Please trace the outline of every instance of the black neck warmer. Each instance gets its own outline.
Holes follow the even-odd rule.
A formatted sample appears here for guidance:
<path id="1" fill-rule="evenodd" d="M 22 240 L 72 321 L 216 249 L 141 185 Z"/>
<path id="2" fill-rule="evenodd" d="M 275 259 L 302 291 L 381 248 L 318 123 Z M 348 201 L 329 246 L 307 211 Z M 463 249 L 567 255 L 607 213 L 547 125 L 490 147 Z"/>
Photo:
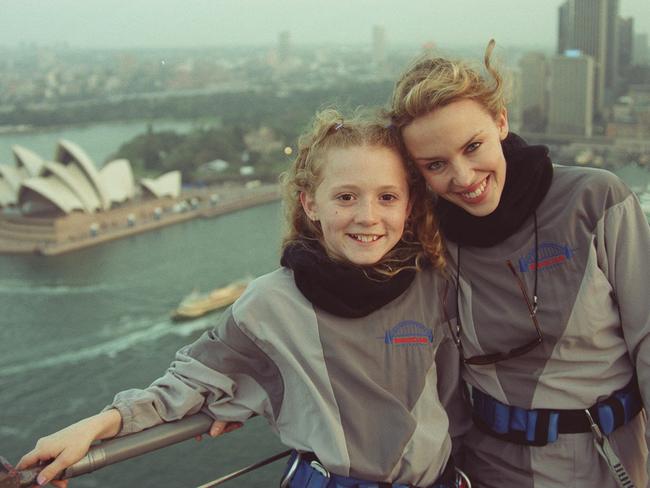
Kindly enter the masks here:
<path id="1" fill-rule="evenodd" d="M 371 270 L 333 261 L 318 242 L 306 241 L 288 246 L 283 252 L 281 264 L 293 270 L 296 284 L 303 295 L 316 306 L 328 312 L 341 317 L 352 318 L 363 317 L 380 308 L 400 295 L 409 287 L 415 276 L 415 269 L 406 269 L 390 277 L 371 272 Z"/>
<path id="2" fill-rule="evenodd" d="M 550 188 L 553 174 L 552 164 L 548 156 L 548 148 L 544 146 L 529 146 L 522 138 L 511 132 L 502 143 L 502 147 L 506 162 L 506 179 L 499 205 L 491 214 L 483 217 L 477 217 L 468 213 L 460 207 L 442 198 L 438 198 L 436 209 L 443 235 L 447 239 L 458 244 L 479 247 L 490 247 L 503 241 L 515 233 L 535 210 Z"/>

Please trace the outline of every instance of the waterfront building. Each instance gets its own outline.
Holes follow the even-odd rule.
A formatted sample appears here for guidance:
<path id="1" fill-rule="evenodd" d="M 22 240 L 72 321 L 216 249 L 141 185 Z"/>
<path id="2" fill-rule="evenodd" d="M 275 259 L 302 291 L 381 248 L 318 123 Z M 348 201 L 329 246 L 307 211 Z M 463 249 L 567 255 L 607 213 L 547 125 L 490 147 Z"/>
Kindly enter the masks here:
<path id="1" fill-rule="evenodd" d="M 138 192 L 129 160 L 121 159 L 111 161 L 99 169 L 82 148 L 73 142 L 61 139 L 56 147 L 54 161 L 47 161 L 29 149 L 14 145 L 12 149 L 16 165 L 0 164 L 0 208 L 12 208 L 19 211 L 23 216 L 49 216 L 64 215 L 76 212 L 91 214 L 103 212 L 122 205 L 134 199 Z M 146 179 L 140 182 L 145 194 L 158 198 L 165 196 L 176 197 L 180 194 L 181 180 L 180 173 L 176 171 L 163 175 L 156 179 Z"/>
<path id="2" fill-rule="evenodd" d="M 568 55 L 556 56 L 551 60 L 551 68 L 549 110 L 547 133 L 552 134 L 569 134 L 588 137 L 592 135 L 592 124 L 594 108 L 593 94 L 594 62 L 592 57 L 575 52 L 569 52 Z"/>
<path id="3" fill-rule="evenodd" d="M 69 252 L 199 217 L 211 217 L 276 200 L 280 197 L 277 185 L 264 185 L 258 181 L 252 187 L 232 184 L 181 190 L 181 172 L 172 171 L 155 178 L 143 178 L 136 184 L 129 161 L 122 159 L 111 161 L 99 169 L 81 147 L 70 141 L 60 140 L 53 161 L 47 161 L 28 149 L 18 146 L 12 148 L 16 161 L 16 165 L 0 164 L 0 253 L 14 253 L 35 252 L 52 255 Z"/>

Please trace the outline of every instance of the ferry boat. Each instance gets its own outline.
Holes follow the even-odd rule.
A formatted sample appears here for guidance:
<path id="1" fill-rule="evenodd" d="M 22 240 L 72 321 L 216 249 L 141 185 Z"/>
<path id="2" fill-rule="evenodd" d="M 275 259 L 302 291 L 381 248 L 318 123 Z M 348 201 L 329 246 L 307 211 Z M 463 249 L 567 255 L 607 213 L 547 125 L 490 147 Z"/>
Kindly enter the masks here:
<path id="1" fill-rule="evenodd" d="M 243 293 L 252 278 L 248 277 L 231 283 L 223 287 L 217 288 L 209 292 L 205 293 L 195 290 L 184 298 L 176 309 L 172 313 L 172 319 L 176 321 L 191 320 L 232 304 Z"/>

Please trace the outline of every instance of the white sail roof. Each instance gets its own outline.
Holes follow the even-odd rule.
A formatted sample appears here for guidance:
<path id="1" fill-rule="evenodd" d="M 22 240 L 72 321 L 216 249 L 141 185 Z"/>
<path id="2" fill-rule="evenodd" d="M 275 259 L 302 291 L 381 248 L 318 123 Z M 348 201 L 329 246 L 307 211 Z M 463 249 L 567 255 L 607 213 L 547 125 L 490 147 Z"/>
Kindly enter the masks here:
<path id="1" fill-rule="evenodd" d="M 83 206 L 86 212 L 93 213 L 101 208 L 98 197 L 92 185 L 85 176 L 85 174 L 75 165 L 66 166 L 58 162 L 46 162 L 42 174 L 43 178 L 53 174 L 76 196 Z"/>
<path id="2" fill-rule="evenodd" d="M 108 192 L 103 186 L 100 180 L 99 173 L 94 163 L 84 150 L 79 146 L 73 142 L 63 139 L 59 141 L 56 152 L 55 159 L 60 162 L 67 165 L 72 164 L 77 164 L 85 174 L 87 178 L 91 183 L 97 194 L 99 200 L 101 204 L 101 208 L 105 210 L 110 208 L 110 201 L 108 197 Z"/>
<path id="3" fill-rule="evenodd" d="M 4 164 L 0 164 L 0 180 L 4 181 L 15 192 L 17 192 L 21 182 L 24 178 L 24 176 L 20 170 L 14 166 Z"/>
<path id="4" fill-rule="evenodd" d="M 73 192 L 69 190 L 65 183 L 60 180 L 57 176 L 50 176 L 48 177 L 39 177 L 27 179 L 22 184 L 18 196 L 18 205 L 22 207 L 29 202 L 30 198 L 29 193 L 33 192 L 50 202 L 64 212 L 69 213 L 76 210 L 84 211 L 84 207 L 82 203 Z"/>
<path id="5" fill-rule="evenodd" d="M 8 183 L 8 182 L 0 177 L 0 207 L 6 207 L 12 205 L 16 203 L 16 193 L 12 187 Z"/>
<path id="6" fill-rule="evenodd" d="M 140 182 L 141 187 L 145 190 L 145 192 L 155 197 L 160 197 L 167 196 L 176 198 L 180 195 L 181 185 L 181 175 L 180 171 L 173 171 L 166 173 L 155 179 L 143 178 Z"/>
<path id="7" fill-rule="evenodd" d="M 107 189 L 109 200 L 113 203 L 122 203 L 127 200 L 133 198 L 136 189 L 132 169 L 128 160 L 124 159 L 118 159 L 110 162 L 100 169 L 100 179 L 103 186 Z"/>
<path id="8" fill-rule="evenodd" d="M 43 166 L 44 162 L 43 158 L 34 152 L 28 149 L 18 145 L 13 145 L 12 149 L 18 168 L 24 168 L 26 172 L 25 177 L 33 177 L 39 175 Z"/>

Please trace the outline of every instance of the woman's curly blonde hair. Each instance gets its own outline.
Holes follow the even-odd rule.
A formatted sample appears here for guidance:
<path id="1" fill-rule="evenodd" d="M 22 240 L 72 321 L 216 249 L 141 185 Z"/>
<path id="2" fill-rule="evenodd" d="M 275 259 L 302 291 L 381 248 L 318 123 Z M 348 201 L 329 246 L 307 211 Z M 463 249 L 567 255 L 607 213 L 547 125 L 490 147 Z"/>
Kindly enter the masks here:
<path id="1" fill-rule="evenodd" d="M 337 109 L 329 108 L 318 112 L 314 118 L 311 127 L 299 138 L 297 156 L 288 170 L 281 175 L 280 180 L 282 187 L 285 218 L 285 230 L 282 244 L 282 248 L 295 244 L 304 244 L 308 241 L 319 240 L 322 244 L 323 236 L 320 224 L 309 219 L 302 208 L 299 194 L 304 193 L 313 196 L 322 180 L 322 173 L 329 149 L 359 146 L 370 146 L 393 148 L 399 155 L 399 137 L 395 130 L 378 117 L 357 111 L 353 116 L 346 118 Z M 406 268 L 412 268 L 415 257 L 415 267 L 419 268 L 427 257 L 435 266 L 444 266 L 442 246 L 435 248 L 430 245 L 422 249 L 420 233 L 425 231 L 429 237 L 426 242 L 440 240 L 431 208 L 426 210 L 431 204 L 426 194 L 426 189 L 421 179 L 409 165 L 404 162 L 413 209 L 406 223 L 404 233 L 399 244 L 378 263 L 372 267 L 378 273 L 391 276 Z"/>
<path id="2" fill-rule="evenodd" d="M 462 99 L 472 99 L 479 103 L 496 119 L 506 107 L 506 85 L 504 77 L 491 63 L 492 54 L 496 44 L 492 38 L 487 45 L 484 56 L 484 66 L 491 79 L 484 76 L 481 71 L 464 61 L 438 57 L 429 57 L 416 61 L 397 81 L 393 92 L 389 114 L 393 124 L 400 131 L 413 120 L 436 109 Z"/>

